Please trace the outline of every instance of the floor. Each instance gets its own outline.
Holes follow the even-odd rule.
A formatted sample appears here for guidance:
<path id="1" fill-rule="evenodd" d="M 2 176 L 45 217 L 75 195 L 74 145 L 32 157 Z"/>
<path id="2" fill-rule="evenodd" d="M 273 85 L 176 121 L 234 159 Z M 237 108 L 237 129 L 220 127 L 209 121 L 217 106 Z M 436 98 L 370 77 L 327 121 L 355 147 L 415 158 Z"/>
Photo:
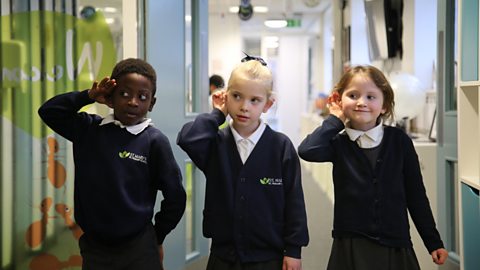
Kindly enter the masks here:
<path id="1" fill-rule="evenodd" d="M 324 192 L 319 187 L 317 183 L 309 173 L 305 170 L 303 170 L 303 186 L 307 211 L 308 225 L 310 237 L 310 243 L 302 252 L 302 270 L 315 270 L 326 269 L 330 252 L 332 241 L 331 233 L 333 222 L 333 207 L 332 203 Z"/>

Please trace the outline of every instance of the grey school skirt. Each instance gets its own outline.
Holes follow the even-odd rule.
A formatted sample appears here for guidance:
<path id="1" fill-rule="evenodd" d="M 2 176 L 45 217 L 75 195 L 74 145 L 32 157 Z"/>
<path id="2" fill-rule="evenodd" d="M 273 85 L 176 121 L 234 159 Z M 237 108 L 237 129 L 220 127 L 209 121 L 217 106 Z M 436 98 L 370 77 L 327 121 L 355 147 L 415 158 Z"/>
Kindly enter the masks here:
<path id="1" fill-rule="evenodd" d="M 419 264 L 414 251 L 412 248 L 402 248 L 386 247 L 366 238 L 335 238 L 332 245 L 331 253 L 328 264 L 327 270 L 420 270 Z"/>

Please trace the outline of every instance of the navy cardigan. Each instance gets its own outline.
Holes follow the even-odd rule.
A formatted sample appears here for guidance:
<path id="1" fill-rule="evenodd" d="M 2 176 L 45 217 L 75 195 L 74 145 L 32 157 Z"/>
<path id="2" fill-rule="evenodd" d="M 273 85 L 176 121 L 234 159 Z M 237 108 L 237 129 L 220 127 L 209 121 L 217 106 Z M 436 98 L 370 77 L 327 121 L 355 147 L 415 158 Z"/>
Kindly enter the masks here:
<path id="1" fill-rule="evenodd" d="M 423 182 L 417 154 L 410 138 L 400 129 L 388 126 L 384 126 L 384 134 L 375 168 L 373 170 L 366 156 L 356 142 L 351 141 L 347 134 L 338 133 L 345 128 L 343 122 L 332 114 L 311 134 L 307 136 L 298 148 L 298 152 L 301 158 L 307 161 L 322 162 L 332 162 L 335 200 L 333 237 L 338 237 L 348 235 L 362 235 L 374 240 L 383 245 L 394 247 L 412 247 L 409 230 L 408 210 L 428 251 L 431 252 L 444 246 L 436 227 Z"/>
<path id="2" fill-rule="evenodd" d="M 100 116 L 78 111 L 84 106 L 95 102 L 88 97 L 88 91 L 76 92 L 77 91 L 55 96 L 40 107 L 39 114 L 45 123 L 60 135 L 73 142 L 73 153 L 75 165 L 74 213 L 76 221 L 85 233 L 106 244 L 115 244 L 129 240 L 145 229 L 152 220 L 157 191 L 162 190 L 163 198 L 160 211 L 155 215 L 155 229 L 158 243 L 161 244 L 166 236 L 179 223 L 185 208 L 186 194 L 181 182 L 181 174 L 166 136 L 157 129 L 150 126 L 135 136 L 126 130 L 113 124 L 99 125 L 102 120 Z"/>
<path id="3" fill-rule="evenodd" d="M 242 164 L 233 136 L 229 127 L 219 130 L 218 126 L 225 121 L 225 117 L 221 111 L 216 109 L 211 113 L 197 116 L 195 121 L 185 124 L 178 136 L 177 143 L 190 157 L 198 168 L 203 171 L 206 177 L 206 193 L 203 224 L 203 232 L 205 236 L 212 239 L 212 254 L 231 261 L 254 262 L 282 259 L 284 255 L 300 259 L 302 245 L 306 246 L 309 240 L 299 160 L 294 147 L 291 142 L 285 135 L 275 132 L 267 126 L 263 134 L 245 163 Z"/>

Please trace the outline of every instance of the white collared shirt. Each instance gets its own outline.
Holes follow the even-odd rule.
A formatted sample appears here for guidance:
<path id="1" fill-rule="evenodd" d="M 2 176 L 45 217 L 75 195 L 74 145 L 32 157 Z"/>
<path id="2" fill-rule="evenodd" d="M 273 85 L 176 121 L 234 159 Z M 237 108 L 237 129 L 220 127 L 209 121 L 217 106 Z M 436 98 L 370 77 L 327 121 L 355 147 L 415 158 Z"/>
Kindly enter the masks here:
<path id="1" fill-rule="evenodd" d="M 384 132 L 383 127 L 383 121 L 381 121 L 378 125 L 371 129 L 367 131 L 363 131 L 352 129 L 348 127 L 345 127 L 345 131 L 349 137 L 351 141 L 356 141 L 360 148 L 373 148 L 379 145 L 380 144 L 383 137 Z"/>
<path id="2" fill-rule="evenodd" d="M 244 164 L 253 150 L 263 133 L 266 127 L 266 123 L 261 119 L 260 120 L 260 124 L 256 130 L 247 138 L 243 138 L 235 129 L 232 124 L 234 120 L 231 120 L 229 124 L 239 152 L 243 163 Z"/>
<path id="3" fill-rule="evenodd" d="M 140 123 L 136 125 L 128 126 L 123 125 L 120 121 L 114 119 L 114 114 L 110 114 L 104 118 L 100 124 L 101 125 L 110 124 L 108 123 L 113 123 L 118 126 L 122 128 L 126 128 L 127 131 L 134 135 L 136 135 L 140 133 L 146 128 L 151 125 L 153 125 L 152 121 L 150 118 L 146 118 Z"/>

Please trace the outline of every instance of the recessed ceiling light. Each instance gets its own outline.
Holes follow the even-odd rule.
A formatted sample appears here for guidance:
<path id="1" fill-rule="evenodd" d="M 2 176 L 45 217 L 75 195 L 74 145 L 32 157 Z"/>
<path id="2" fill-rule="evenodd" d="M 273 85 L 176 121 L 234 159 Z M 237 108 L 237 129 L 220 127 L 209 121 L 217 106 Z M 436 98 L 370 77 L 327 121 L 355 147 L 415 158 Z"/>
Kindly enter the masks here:
<path id="1" fill-rule="evenodd" d="M 254 6 L 254 12 L 259 13 L 267 13 L 269 11 L 268 7 L 264 6 Z"/>
<path id="2" fill-rule="evenodd" d="M 271 28 L 282 28 L 287 26 L 287 21 L 283 19 L 270 19 L 272 20 L 268 20 L 264 21 L 264 25 Z"/>

